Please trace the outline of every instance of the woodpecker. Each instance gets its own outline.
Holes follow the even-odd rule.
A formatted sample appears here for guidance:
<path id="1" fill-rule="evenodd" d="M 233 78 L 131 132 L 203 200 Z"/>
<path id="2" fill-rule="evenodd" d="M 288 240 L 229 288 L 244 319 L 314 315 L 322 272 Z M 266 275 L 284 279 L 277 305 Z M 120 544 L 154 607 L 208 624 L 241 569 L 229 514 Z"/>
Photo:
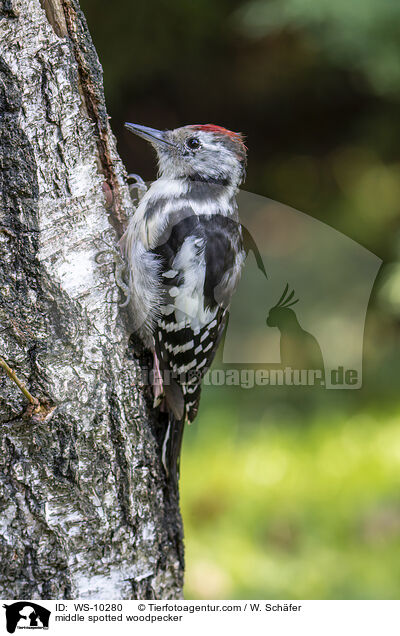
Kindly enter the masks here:
<path id="1" fill-rule="evenodd" d="M 170 416 L 163 446 L 163 462 L 168 474 L 178 480 L 180 447 L 185 422 L 192 423 L 198 411 L 202 378 L 211 365 L 227 321 L 230 302 L 239 281 L 246 254 L 236 199 L 237 191 L 245 176 L 246 150 L 242 135 L 216 125 L 189 125 L 172 130 L 162 131 L 126 122 L 128 130 L 151 143 L 157 154 L 159 175 L 141 199 L 120 243 L 128 265 L 131 313 L 135 328 L 143 342 L 154 353 L 154 367 L 158 380 L 154 389 L 156 404 L 162 400 Z"/>

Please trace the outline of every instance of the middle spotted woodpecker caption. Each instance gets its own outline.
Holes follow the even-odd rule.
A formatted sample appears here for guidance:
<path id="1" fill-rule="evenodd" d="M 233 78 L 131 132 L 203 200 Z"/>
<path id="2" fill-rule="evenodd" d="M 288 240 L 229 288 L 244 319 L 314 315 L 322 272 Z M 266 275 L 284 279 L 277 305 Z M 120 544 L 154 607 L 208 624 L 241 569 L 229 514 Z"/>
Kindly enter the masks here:
<path id="1" fill-rule="evenodd" d="M 127 129 L 151 143 L 158 155 L 159 177 L 144 194 L 121 242 L 128 263 L 130 298 L 135 328 L 145 345 L 154 352 L 155 388 L 155 404 L 164 404 L 170 415 L 163 446 L 163 460 L 167 473 L 176 481 L 184 423 L 192 422 L 198 411 L 202 378 L 211 365 L 226 324 L 230 302 L 238 284 L 246 254 L 243 241 L 243 229 L 239 221 L 236 194 L 245 176 L 246 148 L 241 135 L 215 125 L 190 125 L 171 130 L 161 131 L 127 122 Z"/>

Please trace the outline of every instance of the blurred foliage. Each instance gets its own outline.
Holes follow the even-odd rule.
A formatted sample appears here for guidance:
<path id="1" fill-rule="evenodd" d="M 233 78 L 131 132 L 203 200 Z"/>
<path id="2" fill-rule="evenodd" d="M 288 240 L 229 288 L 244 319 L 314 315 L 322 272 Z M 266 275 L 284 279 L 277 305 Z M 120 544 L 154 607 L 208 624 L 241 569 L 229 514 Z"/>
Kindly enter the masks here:
<path id="1" fill-rule="evenodd" d="M 333 599 L 398 598 L 400 586 L 400 570 L 394 565 L 400 560 L 400 417 L 397 413 L 363 412 L 347 419 L 341 414 L 320 413 L 306 423 L 285 418 L 265 418 L 253 426 L 239 428 L 235 411 L 225 407 L 209 409 L 206 405 L 201 412 L 198 423 L 187 432 L 184 446 L 182 476 L 182 506 L 185 523 L 187 571 L 186 578 L 186 598 L 266 598 Z"/>
<path id="2" fill-rule="evenodd" d="M 400 427 L 398 408 L 400 285 L 400 116 L 400 4 L 394 0 L 200 0 L 152 0 L 145 2 L 122 0 L 116 5 L 105 0 L 80 0 L 104 69 L 105 92 L 112 124 L 126 168 L 151 181 L 156 174 L 152 149 L 123 129 L 124 120 L 162 128 L 212 122 L 246 133 L 249 157 L 245 189 L 283 202 L 335 227 L 380 256 L 387 262 L 378 278 L 366 324 L 363 387 L 360 391 L 327 391 L 206 388 L 197 422 L 186 433 L 181 484 L 187 547 L 187 596 L 194 597 L 399 598 L 400 572 L 394 565 L 400 558 L 400 501 L 399 497 Z"/>
<path id="3" fill-rule="evenodd" d="M 302 37 L 308 37 L 310 46 L 316 47 L 335 63 L 360 71 L 368 80 L 376 92 L 393 94 L 400 98 L 400 41 L 398 35 L 400 27 L 400 4 L 394 0 L 379 2 L 372 0 L 337 0 L 333 2 L 329 0 L 252 0 L 238 11 L 238 23 L 242 29 L 253 36 L 260 37 L 286 30 L 300 33 Z"/>

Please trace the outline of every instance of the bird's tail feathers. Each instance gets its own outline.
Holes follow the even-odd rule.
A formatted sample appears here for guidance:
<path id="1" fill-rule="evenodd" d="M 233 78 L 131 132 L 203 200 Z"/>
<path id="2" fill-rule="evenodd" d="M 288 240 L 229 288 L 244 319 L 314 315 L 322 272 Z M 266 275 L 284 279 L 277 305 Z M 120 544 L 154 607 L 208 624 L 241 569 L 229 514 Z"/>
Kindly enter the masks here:
<path id="1" fill-rule="evenodd" d="M 162 461 L 168 478 L 177 486 L 179 481 L 180 457 L 185 419 L 176 419 L 173 413 L 170 411 L 168 418 L 168 425 L 162 448 Z"/>
<path id="2" fill-rule="evenodd" d="M 183 392 L 181 387 L 175 380 L 171 379 L 169 383 L 164 382 L 163 389 L 165 398 L 168 409 L 174 415 L 177 420 L 183 419 L 185 414 L 185 402 Z"/>

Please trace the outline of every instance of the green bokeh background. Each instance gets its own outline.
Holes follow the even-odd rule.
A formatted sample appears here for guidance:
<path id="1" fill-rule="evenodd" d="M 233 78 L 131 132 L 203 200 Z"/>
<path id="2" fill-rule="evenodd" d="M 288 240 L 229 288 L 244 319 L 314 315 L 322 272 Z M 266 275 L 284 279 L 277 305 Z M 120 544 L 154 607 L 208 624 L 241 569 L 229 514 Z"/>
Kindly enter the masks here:
<path id="1" fill-rule="evenodd" d="M 363 388 L 357 391 L 313 391 L 276 388 L 251 390 L 206 387 L 197 421 L 186 432 L 183 451 L 181 485 L 187 561 L 186 598 L 399 598 L 400 587 L 400 417 L 398 396 L 400 285 L 400 143 L 400 5 L 397 1 L 355 0 L 172 0 L 127 1 L 81 0 L 103 66 L 106 96 L 112 125 L 126 166 L 149 181 L 156 175 L 152 150 L 123 130 L 124 120 L 167 129 L 189 123 L 215 123 L 246 133 L 249 156 L 246 189 L 290 205 L 337 228 L 381 257 L 385 263 L 375 284 L 366 323 Z"/>

